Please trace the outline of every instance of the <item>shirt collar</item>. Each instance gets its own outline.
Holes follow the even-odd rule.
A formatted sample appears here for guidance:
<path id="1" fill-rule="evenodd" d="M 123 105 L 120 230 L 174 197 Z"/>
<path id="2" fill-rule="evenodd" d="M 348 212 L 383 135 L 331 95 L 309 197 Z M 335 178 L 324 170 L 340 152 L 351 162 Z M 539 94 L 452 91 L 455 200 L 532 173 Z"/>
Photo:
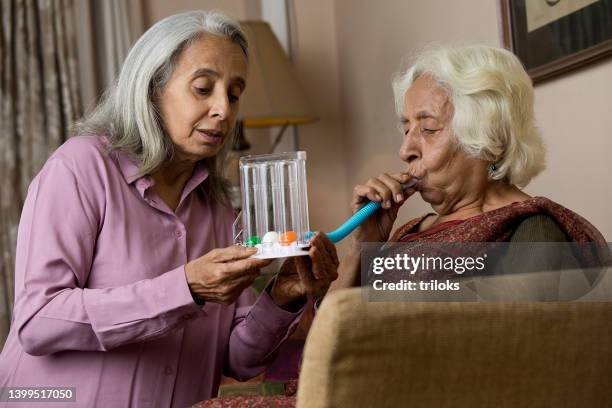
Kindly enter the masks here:
<path id="1" fill-rule="evenodd" d="M 120 151 L 116 151 L 116 154 L 120 170 L 124 178 L 128 184 L 131 184 L 141 177 L 138 176 L 138 164 L 137 160 L 126 153 Z"/>
<path id="2" fill-rule="evenodd" d="M 119 168 L 124 178 L 128 184 L 135 184 L 142 196 L 147 189 L 153 185 L 153 181 L 148 175 L 138 176 L 139 168 L 137 159 L 124 152 L 116 151 Z M 199 161 L 196 165 L 190 178 L 185 185 L 181 199 L 181 200 L 194 190 L 198 186 L 204 182 L 208 178 L 209 172 L 203 161 Z"/>
<path id="3" fill-rule="evenodd" d="M 185 197 L 186 197 L 196 188 L 200 185 L 208 178 L 209 172 L 206 166 L 203 161 L 198 161 L 193 171 L 191 178 L 187 182 L 184 187 L 183 192 L 181 198 L 181 203 Z"/>

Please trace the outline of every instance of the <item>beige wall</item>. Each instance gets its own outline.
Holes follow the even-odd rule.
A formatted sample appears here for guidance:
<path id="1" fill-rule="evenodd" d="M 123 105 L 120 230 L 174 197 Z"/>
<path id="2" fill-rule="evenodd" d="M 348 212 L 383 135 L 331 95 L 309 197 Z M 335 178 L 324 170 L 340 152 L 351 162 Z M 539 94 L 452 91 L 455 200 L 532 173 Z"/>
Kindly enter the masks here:
<path id="1" fill-rule="evenodd" d="M 401 169 L 402 165 L 396 154 L 401 138 L 395 127 L 390 78 L 400 65 L 401 57 L 414 52 L 432 42 L 453 43 L 478 42 L 500 46 L 496 0 L 467 0 L 459 1 L 437 0 L 424 1 L 388 0 L 377 2 L 366 0 L 336 0 L 336 15 L 341 97 L 343 112 L 349 186 L 386 170 Z M 608 240 L 612 240 L 612 219 L 610 212 L 612 201 L 612 185 L 609 178 L 612 168 L 610 157 L 612 150 L 612 116 L 609 108 L 612 103 L 612 60 L 602 63 L 536 87 L 536 116 L 548 148 L 548 168 L 526 190 L 529 194 L 546 196 L 583 215 L 598 227 Z M 404 221 L 430 208 L 416 197 L 402 208 L 399 220 Z"/>
<path id="2" fill-rule="evenodd" d="M 295 4 L 296 51 L 294 60 L 302 83 L 320 121 L 312 125 L 300 127 L 300 147 L 308 152 L 309 206 L 311 229 L 329 231 L 335 229 L 350 213 L 347 199 L 350 186 L 347 177 L 347 166 L 348 154 L 344 152 L 345 145 L 340 106 L 340 88 L 344 83 L 339 76 L 334 3 L 328 0 L 315 0 L 301 1 L 297 0 Z"/>
<path id="3" fill-rule="evenodd" d="M 608 60 L 536 87 L 536 116 L 548 148 L 548 168 L 525 190 L 530 194 L 544 195 L 564 205 L 585 217 L 601 230 L 608 241 L 612 241 L 612 183 L 610 179 L 612 172 L 612 116 L 610 108 L 612 104 L 612 61 Z"/>
<path id="4" fill-rule="evenodd" d="M 218 10 L 239 19 L 247 18 L 252 9 L 250 8 L 248 0 L 143 0 L 143 6 L 145 10 L 145 19 L 148 27 L 161 19 L 170 15 L 186 11 L 202 9 L 209 10 Z M 257 3 L 253 1 L 249 3 Z"/>

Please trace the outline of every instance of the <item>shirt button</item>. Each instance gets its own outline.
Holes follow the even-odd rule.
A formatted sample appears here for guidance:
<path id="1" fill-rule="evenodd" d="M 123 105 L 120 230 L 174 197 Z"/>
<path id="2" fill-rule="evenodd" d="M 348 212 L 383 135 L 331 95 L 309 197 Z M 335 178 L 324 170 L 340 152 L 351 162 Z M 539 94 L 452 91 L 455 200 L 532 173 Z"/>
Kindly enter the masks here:
<path id="1" fill-rule="evenodd" d="M 172 366 L 169 365 L 165 367 L 164 372 L 165 375 L 170 375 L 174 373 L 174 370 Z"/>

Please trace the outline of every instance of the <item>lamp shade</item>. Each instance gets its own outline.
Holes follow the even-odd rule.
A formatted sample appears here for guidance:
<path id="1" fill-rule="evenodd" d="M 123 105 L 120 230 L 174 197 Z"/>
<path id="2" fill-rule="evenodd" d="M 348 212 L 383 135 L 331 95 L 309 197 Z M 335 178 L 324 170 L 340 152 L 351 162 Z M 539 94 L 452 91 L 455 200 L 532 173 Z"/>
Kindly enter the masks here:
<path id="1" fill-rule="evenodd" d="M 241 23 L 249 41 L 249 68 L 246 91 L 241 99 L 239 116 L 245 127 L 261 127 L 304 124 L 314 122 L 318 119 L 310 107 L 300 84 L 293 66 L 281 46 L 268 23 L 260 21 L 247 21 Z"/>

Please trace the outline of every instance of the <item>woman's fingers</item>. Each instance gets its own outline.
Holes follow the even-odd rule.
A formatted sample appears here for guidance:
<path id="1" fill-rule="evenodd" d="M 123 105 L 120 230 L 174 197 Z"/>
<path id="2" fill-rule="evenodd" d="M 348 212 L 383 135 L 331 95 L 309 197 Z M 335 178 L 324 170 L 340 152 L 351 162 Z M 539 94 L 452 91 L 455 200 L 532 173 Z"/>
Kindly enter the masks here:
<path id="1" fill-rule="evenodd" d="M 367 200 L 378 202 L 382 201 L 382 196 L 378 195 L 377 190 L 370 186 L 366 185 L 358 185 L 354 187 L 353 196 L 353 203 L 358 204 L 363 202 Z"/>
<path id="2" fill-rule="evenodd" d="M 234 245 L 229 247 L 223 248 L 218 248 L 211 251 L 207 254 L 213 262 L 225 262 L 237 260 L 244 259 L 249 257 L 257 252 L 257 248 L 245 247 L 238 245 Z"/>
<path id="3" fill-rule="evenodd" d="M 390 208 L 393 201 L 393 195 L 391 190 L 378 178 L 373 178 L 367 181 L 367 185 L 375 189 L 377 194 L 382 198 L 382 204 L 381 202 L 382 207 L 387 209 Z"/>
<path id="4" fill-rule="evenodd" d="M 418 181 L 419 180 L 410 175 L 406 173 L 394 173 L 389 175 L 398 181 L 403 184 L 406 183 L 410 183 L 414 181 Z M 412 186 L 407 188 L 403 188 L 404 201 L 416 192 L 416 189 L 413 182 Z"/>
<path id="5" fill-rule="evenodd" d="M 309 251 L 309 256 L 311 260 L 311 272 L 315 280 L 319 280 L 323 278 L 325 273 L 322 269 L 320 263 L 322 262 L 321 255 L 320 256 L 321 251 L 314 245 L 312 245 Z"/>
<path id="6" fill-rule="evenodd" d="M 395 203 L 399 204 L 404 201 L 404 193 L 402 187 L 400 183 L 396 178 L 389 174 L 385 173 L 379 176 L 379 180 L 391 191 L 392 195 L 392 199 Z"/>
<path id="7" fill-rule="evenodd" d="M 330 282 L 334 280 L 337 276 L 337 255 L 334 246 L 325 235 L 319 232 L 315 236 L 311 241 L 311 247 L 309 251 L 309 257 L 296 257 L 284 262 L 279 273 L 276 277 L 275 287 L 276 295 L 282 298 L 294 298 L 303 296 L 309 294 L 316 296 L 323 290 L 328 288 Z"/>
<path id="8" fill-rule="evenodd" d="M 319 281 L 328 282 L 328 283 L 336 279 L 337 275 L 337 269 L 339 264 L 335 247 L 324 234 L 319 232 L 311 241 L 311 247 L 309 251 L 309 256 L 311 260 L 311 272 L 314 278 Z"/>
<path id="9" fill-rule="evenodd" d="M 400 182 L 392 177 L 388 174 L 384 173 L 377 177 L 367 181 L 365 186 L 360 186 L 359 193 L 365 192 L 368 198 L 373 201 L 381 202 L 382 207 L 386 209 L 390 209 L 393 203 L 398 203 L 403 201 L 403 194 Z"/>
<path id="10" fill-rule="evenodd" d="M 408 197 L 414 193 L 414 189 L 403 190 L 402 183 L 408 183 L 413 177 L 405 173 L 384 173 L 379 176 L 368 180 L 365 185 L 359 185 L 354 188 L 353 197 L 353 204 L 358 205 L 366 199 L 377 202 L 381 202 L 381 206 L 386 209 L 394 208 L 394 204 L 402 204 Z"/>
<path id="11" fill-rule="evenodd" d="M 317 247 L 312 247 L 310 251 L 310 255 L 312 262 L 312 273 L 316 280 L 321 281 L 327 281 L 333 273 L 333 265 L 329 257 L 325 254 Z"/>
<path id="12" fill-rule="evenodd" d="M 396 180 L 400 183 L 405 183 L 409 182 L 414 177 L 410 175 L 410 174 L 398 172 L 394 173 L 388 173 L 389 176 Z"/>
<path id="13" fill-rule="evenodd" d="M 314 287 L 315 279 L 310 271 L 308 266 L 304 257 L 295 257 L 294 263 L 299 277 L 302 283 L 306 288 L 310 288 Z"/>
<path id="14" fill-rule="evenodd" d="M 234 246 L 226 248 L 216 249 L 197 259 L 185 265 L 185 272 L 190 289 L 204 300 L 228 304 L 233 302 L 245 288 L 249 286 L 260 274 L 260 268 L 270 264 L 272 260 L 249 258 L 257 249 Z"/>
<path id="15" fill-rule="evenodd" d="M 296 259 L 296 268 L 305 294 L 309 294 L 316 297 L 320 296 L 323 291 L 327 290 L 331 281 L 337 277 L 337 273 L 332 271 L 336 269 L 329 266 L 329 260 L 320 259 L 321 255 L 319 250 L 314 247 L 313 246 L 311 255 L 312 263 L 312 270 L 308 267 L 306 258 Z M 316 273 L 323 277 L 324 273 L 321 269 L 326 269 L 331 276 L 325 276 L 320 279 L 316 279 L 314 275 Z M 324 263 L 328 266 L 323 267 Z"/>
<path id="16" fill-rule="evenodd" d="M 222 265 L 221 268 L 224 274 L 234 274 L 237 276 L 252 274 L 254 270 L 257 270 L 270 264 L 274 260 L 268 259 L 263 259 L 251 258 L 249 257 L 257 252 L 257 248 L 244 247 L 237 245 L 229 247 L 216 249 L 208 253 L 210 257 L 209 261 Z"/>
<path id="17" fill-rule="evenodd" d="M 270 264 L 274 260 L 268 259 L 264 259 L 248 258 L 236 261 L 228 262 L 222 264 L 224 273 L 231 274 L 238 276 L 253 274 L 254 272 L 258 274 L 259 269 L 266 266 Z"/>
<path id="18" fill-rule="evenodd" d="M 325 234 L 318 232 L 311 242 L 311 255 L 313 255 L 313 273 L 317 279 L 323 279 L 333 277 L 337 270 L 339 263 L 335 246 L 333 244 Z"/>
<path id="19" fill-rule="evenodd" d="M 321 243 L 321 248 L 325 250 L 331 257 L 334 263 L 337 265 L 339 264 L 339 259 L 338 259 L 336 247 L 327 236 L 326 234 L 320 232 L 316 235 L 320 238 L 314 237 L 317 238 L 317 243 Z"/>

